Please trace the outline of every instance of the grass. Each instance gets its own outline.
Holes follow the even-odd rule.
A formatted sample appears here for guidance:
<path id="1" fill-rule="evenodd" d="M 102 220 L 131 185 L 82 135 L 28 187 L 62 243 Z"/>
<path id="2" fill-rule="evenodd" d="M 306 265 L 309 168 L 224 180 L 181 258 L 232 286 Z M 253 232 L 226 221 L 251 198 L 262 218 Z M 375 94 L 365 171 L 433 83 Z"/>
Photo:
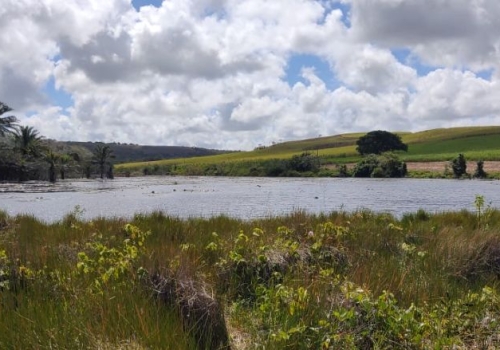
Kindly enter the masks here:
<path id="1" fill-rule="evenodd" d="M 175 349 L 220 348 L 197 327 L 197 320 L 204 320 L 206 330 L 223 315 L 233 349 L 292 348 L 298 349 L 359 348 L 467 348 L 497 346 L 500 325 L 495 316 L 500 310 L 499 278 L 500 212 L 482 207 L 476 213 L 460 212 L 430 214 L 421 210 L 396 219 L 390 215 L 361 211 L 352 213 L 338 212 L 316 215 L 297 212 L 286 216 L 247 221 L 224 217 L 180 219 L 158 212 L 147 215 L 136 215 L 129 223 L 120 219 L 97 218 L 91 221 L 81 221 L 76 212 L 53 224 L 47 224 L 29 216 L 10 217 L 0 211 L 0 348 L 13 349 L 116 349 Z M 212 305 L 211 311 L 203 312 L 203 305 Z M 194 322 L 189 315 L 196 315 Z"/>
<path id="2" fill-rule="evenodd" d="M 239 152 L 203 157 L 163 160 L 151 162 L 140 162 L 115 165 L 118 174 L 139 174 L 147 168 L 151 169 L 165 167 L 169 169 L 159 173 L 182 174 L 203 174 L 209 166 L 239 167 L 246 168 L 253 166 L 258 166 L 264 162 L 279 159 L 289 159 L 293 156 L 306 152 L 310 152 L 320 157 L 323 165 L 334 164 L 343 164 L 357 162 L 360 158 L 356 151 L 355 143 L 362 133 L 352 133 L 304 140 L 285 142 L 247 152 Z M 409 152 L 401 154 L 403 160 L 420 162 L 435 161 L 448 161 L 456 157 L 458 153 L 463 153 L 468 160 L 500 160 L 500 127 L 496 126 L 486 127 L 465 127 L 445 129 L 436 129 L 413 133 L 399 132 L 403 141 L 409 145 Z"/>

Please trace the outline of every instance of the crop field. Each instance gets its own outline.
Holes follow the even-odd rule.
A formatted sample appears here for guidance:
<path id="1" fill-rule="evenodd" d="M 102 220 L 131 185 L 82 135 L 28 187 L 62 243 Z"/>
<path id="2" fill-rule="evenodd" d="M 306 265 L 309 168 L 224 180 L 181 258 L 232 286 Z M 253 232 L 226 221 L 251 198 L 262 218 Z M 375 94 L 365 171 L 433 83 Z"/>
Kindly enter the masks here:
<path id="1" fill-rule="evenodd" d="M 405 214 L 401 219 L 365 211 L 311 215 L 299 212 L 287 216 L 248 221 L 225 217 L 180 219 L 159 213 L 137 215 L 131 220 L 98 218 L 91 221 L 82 221 L 77 210 L 57 223 L 47 224 L 29 216 L 10 216 L 0 213 L 0 349 L 266 349 L 491 349 L 500 347 L 500 296 L 499 291 L 500 212 L 485 207 L 483 197 L 477 197 L 476 212 L 464 212 L 430 214 L 423 211 Z"/>
<path id="2" fill-rule="evenodd" d="M 116 165 L 117 171 L 137 171 L 149 166 L 200 165 L 229 163 L 256 162 L 277 159 L 287 159 L 304 152 L 308 152 L 321 158 L 324 165 L 333 164 L 343 164 L 357 162 L 360 158 L 356 151 L 355 143 L 362 133 L 352 133 L 304 140 L 285 142 L 245 152 L 237 152 L 213 156 L 162 160 L 151 162 L 144 162 L 121 164 Z M 400 155 L 403 160 L 415 162 L 442 161 L 448 161 L 453 158 L 459 153 L 463 153 L 468 160 L 500 160 L 500 127 L 496 126 L 488 127 L 467 127 L 429 130 L 415 133 L 399 132 L 403 141 L 409 145 L 409 151 Z"/>

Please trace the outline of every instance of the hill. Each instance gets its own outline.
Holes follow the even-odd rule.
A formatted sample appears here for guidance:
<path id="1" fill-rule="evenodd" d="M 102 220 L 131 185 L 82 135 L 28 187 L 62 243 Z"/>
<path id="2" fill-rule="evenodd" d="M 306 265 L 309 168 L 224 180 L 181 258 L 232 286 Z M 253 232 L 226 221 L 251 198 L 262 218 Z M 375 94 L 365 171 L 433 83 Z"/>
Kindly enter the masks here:
<path id="1" fill-rule="evenodd" d="M 216 164 L 234 162 L 242 162 L 263 161 L 271 159 L 287 159 L 304 152 L 310 152 L 321 158 L 323 164 L 343 164 L 357 161 L 360 157 L 356 151 L 356 141 L 365 133 L 350 133 L 345 134 L 279 143 L 268 147 L 260 147 L 252 151 L 227 153 L 198 157 L 179 159 L 165 159 L 154 162 L 136 162 L 121 165 L 117 168 L 133 170 L 148 166 L 159 166 L 181 164 Z M 406 161 L 418 162 L 433 161 L 448 161 L 460 153 L 464 153 L 469 160 L 500 160 L 500 126 L 484 126 L 480 127 L 465 127 L 442 129 L 435 129 L 412 133 L 408 132 L 397 132 L 409 146 L 408 153 L 402 153 L 401 158 Z"/>
<path id="2" fill-rule="evenodd" d="M 132 144 L 116 143 L 107 143 L 113 150 L 115 157 L 115 162 L 118 163 L 144 161 L 146 162 L 167 159 L 183 158 L 200 157 L 227 153 L 228 151 L 215 150 L 195 147 L 171 146 L 148 146 Z M 58 142 L 58 143 L 70 146 L 84 148 L 91 152 L 99 142 L 72 142 Z"/>

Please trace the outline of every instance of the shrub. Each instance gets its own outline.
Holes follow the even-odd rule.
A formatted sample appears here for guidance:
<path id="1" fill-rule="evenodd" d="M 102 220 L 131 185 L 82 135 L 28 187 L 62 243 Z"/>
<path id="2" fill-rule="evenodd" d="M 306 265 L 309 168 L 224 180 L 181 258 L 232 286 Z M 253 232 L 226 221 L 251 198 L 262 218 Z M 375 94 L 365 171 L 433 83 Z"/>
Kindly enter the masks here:
<path id="1" fill-rule="evenodd" d="M 396 155 L 391 153 L 385 153 L 385 154 L 378 156 L 372 154 L 366 157 L 357 164 L 354 169 L 353 174 L 354 177 L 370 177 L 385 178 L 404 177 L 407 173 L 406 163 L 400 161 Z"/>
<path id="2" fill-rule="evenodd" d="M 348 177 L 349 175 L 349 173 L 346 165 L 345 164 L 338 166 L 338 176 L 341 177 Z"/>
<path id="3" fill-rule="evenodd" d="M 362 159 L 361 161 L 357 163 L 353 171 L 353 176 L 356 177 L 371 177 L 372 173 L 379 164 L 378 163 L 377 155 L 371 154 Z"/>
<path id="4" fill-rule="evenodd" d="M 467 168 L 465 156 L 463 154 L 459 154 L 456 158 L 451 161 L 451 165 L 453 173 L 455 178 L 459 178 L 466 174 L 466 168 Z"/>
<path id="5" fill-rule="evenodd" d="M 319 162 L 317 157 L 315 157 L 310 153 L 305 152 L 300 155 L 294 155 L 288 163 L 288 168 L 295 171 L 300 172 L 317 172 L 319 169 Z"/>
<path id="6" fill-rule="evenodd" d="M 480 160 L 478 161 L 477 162 L 477 166 L 475 171 L 473 175 L 474 178 L 485 178 L 487 177 L 487 173 L 484 170 L 484 161 Z"/>

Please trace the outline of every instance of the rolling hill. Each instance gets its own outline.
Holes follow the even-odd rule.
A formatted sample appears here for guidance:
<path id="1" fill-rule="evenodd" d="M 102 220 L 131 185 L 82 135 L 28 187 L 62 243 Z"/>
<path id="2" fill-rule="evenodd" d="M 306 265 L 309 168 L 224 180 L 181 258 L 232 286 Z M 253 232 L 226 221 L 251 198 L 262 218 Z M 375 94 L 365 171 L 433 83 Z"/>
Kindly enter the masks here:
<path id="1" fill-rule="evenodd" d="M 304 152 L 310 152 L 319 156 L 322 160 L 322 164 L 338 164 L 355 162 L 360 158 L 356 151 L 355 142 L 365 133 L 351 133 L 280 143 L 246 152 L 238 152 L 215 154 L 201 157 L 166 159 L 150 162 L 136 162 L 117 165 L 117 170 L 136 170 L 148 166 L 160 166 L 182 164 L 214 164 L 237 162 L 265 161 L 272 159 L 285 159 Z M 401 158 L 406 161 L 418 162 L 435 161 L 448 161 L 460 153 L 464 153 L 468 160 L 500 160 L 500 126 L 485 126 L 483 127 L 464 127 L 435 129 L 412 133 L 408 132 L 397 132 L 409 146 L 408 153 L 401 153 Z"/>

